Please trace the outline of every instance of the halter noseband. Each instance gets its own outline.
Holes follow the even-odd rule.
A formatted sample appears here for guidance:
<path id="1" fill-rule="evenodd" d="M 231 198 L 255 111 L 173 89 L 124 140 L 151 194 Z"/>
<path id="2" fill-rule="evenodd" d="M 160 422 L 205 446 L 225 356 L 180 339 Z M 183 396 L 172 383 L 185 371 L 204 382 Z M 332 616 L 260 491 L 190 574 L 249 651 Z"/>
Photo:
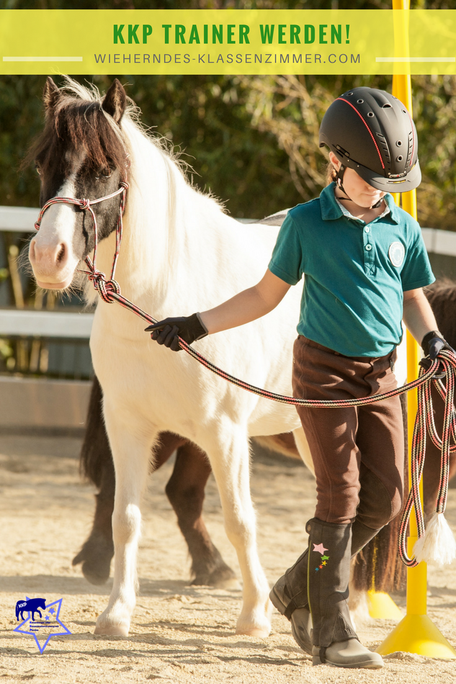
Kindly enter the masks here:
<path id="1" fill-rule="evenodd" d="M 94 200 L 57 196 L 52 198 L 45 203 L 40 212 L 38 219 L 34 225 L 35 229 L 39 230 L 44 213 L 51 206 L 55 204 L 71 204 L 77 206 L 83 211 L 89 211 L 92 217 L 94 234 L 93 260 L 88 256 L 84 259 L 89 271 L 81 271 L 87 273 L 88 277 L 93 283 L 95 287 L 104 301 L 111 303 L 114 299 L 109 295 L 113 292 L 120 295 L 120 286 L 114 279 L 115 270 L 119 253 L 123 230 L 123 217 L 126 201 L 126 193 L 129 186 L 126 181 L 120 181 L 120 185 L 119 189 L 108 195 Z M 96 254 L 98 243 L 97 219 L 91 206 L 112 198 L 122 193 L 119 209 L 119 215 L 116 226 L 116 246 L 110 280 L 106 280 L 105 274 L 96 269 Z"/>

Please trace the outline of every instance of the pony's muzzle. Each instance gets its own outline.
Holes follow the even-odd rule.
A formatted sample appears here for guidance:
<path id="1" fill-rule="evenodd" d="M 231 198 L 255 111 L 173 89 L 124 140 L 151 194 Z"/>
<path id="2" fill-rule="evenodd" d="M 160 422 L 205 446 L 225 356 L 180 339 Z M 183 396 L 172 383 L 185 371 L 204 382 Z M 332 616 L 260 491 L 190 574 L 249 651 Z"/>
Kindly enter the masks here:
<path id="1" fill-rule="evenodd" d="M 38 236 L 32 239 L 29 249 L 29 258 L 37 284 L 41 287 L 48 289 L 64 289 L 70 285 L 73 277 L 74 271 L 70 264 L 70 252 L 69 245 L 64 241 L 57 241 L 53 243 L 48 243 L 40 241 Z"/>

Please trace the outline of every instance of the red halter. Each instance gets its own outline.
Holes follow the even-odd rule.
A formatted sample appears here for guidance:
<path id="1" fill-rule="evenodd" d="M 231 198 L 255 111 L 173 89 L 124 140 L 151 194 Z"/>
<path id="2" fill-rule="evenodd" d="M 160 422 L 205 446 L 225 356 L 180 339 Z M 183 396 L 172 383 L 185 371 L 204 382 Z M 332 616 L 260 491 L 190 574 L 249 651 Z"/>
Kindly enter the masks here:
<path id="1" fill-rule="evenodd" d="M 123 214 L 125 209 L 126 199 L 126 193 L 129 186 L 127 182 L 121 180 L 119 189 L 108 195 L 94 200 L 57 196 L 50 199 L 41 209 L 38 219 L 34 225 L 36 230 L 39 230 L 44 213 L 51 206 L 58 203 L 67 204 L 72 204 L 79 207 L 83 211 L 88 210 L 92 216 L 94 235 L 93 260 L 86 256 L 85 261 L 89 271 L 81 271 L 87 274 L 102 298 L 108 303 L 114 301 L 109 293 L 114 292 L 120 295 L 120 286 L 114 279 L 115 270 L 119 254 L 123 230 Z M 96 254 L 98 243 L 97 219 L 91 206 L 105 200 L 110 199 L 120 194 L 122 194 L 119 210 L 119 215 L 116 227 L 116 246 L 110 280 L 106 280 L 105 274 L 96 269 Z"/>

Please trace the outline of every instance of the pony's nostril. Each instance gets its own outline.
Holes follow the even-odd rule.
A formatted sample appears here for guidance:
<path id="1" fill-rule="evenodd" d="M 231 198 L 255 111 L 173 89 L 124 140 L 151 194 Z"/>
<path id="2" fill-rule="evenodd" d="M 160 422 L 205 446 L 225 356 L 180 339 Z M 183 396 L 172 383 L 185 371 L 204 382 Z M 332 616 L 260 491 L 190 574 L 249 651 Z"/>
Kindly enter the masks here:
<path id="1" fill-rule="evenodd" d="M 60 248 L 57 255 L 56 260 L 58 264 L 61 264 L 65 257 L 65 252 L 66 252 L 64 243 L 60 247 Z"/>

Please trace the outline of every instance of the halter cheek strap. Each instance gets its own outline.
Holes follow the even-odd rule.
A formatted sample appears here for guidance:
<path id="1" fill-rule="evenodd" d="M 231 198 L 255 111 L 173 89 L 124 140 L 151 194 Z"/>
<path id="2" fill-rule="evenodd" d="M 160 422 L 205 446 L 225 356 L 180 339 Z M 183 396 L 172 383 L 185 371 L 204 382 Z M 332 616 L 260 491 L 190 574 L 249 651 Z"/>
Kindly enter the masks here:
<path id="1" fill-rule="evenodd" d="M 86 273 L 104 300 L 110 303 L 113 299 L 109 296 L 112 291 L 120 295 L 120 287 L 114 279 L 115 270 L 119 254 L 123 230 L 123 214 L 125 209 L 126 199 L 126 194 L 129 186 L 126 181 L 121 181 L 119 189 L 108 195 L 94 200 L 57 196 L 52 198 L 47 202 L 43 206 L 34 227 L 38 232 L 44 213 L 49 207 L 55 204 L 71 204 L 77 206 L 83 211 L 89 211 L 92 217 L 94 238 L 93 257 L 92 259 L 88 256 L 84 259 L 89 271 L 81 271 Z M 111 273 L 111 278 L 107 281 L 104 273 L 96 269 L 96 255 L 98 243 L 98 233 L 96 216 L 91 206 L 115 197 L 122 193 L 119 209 L 119 215 L 116 226 L 116 246 Z"/>

